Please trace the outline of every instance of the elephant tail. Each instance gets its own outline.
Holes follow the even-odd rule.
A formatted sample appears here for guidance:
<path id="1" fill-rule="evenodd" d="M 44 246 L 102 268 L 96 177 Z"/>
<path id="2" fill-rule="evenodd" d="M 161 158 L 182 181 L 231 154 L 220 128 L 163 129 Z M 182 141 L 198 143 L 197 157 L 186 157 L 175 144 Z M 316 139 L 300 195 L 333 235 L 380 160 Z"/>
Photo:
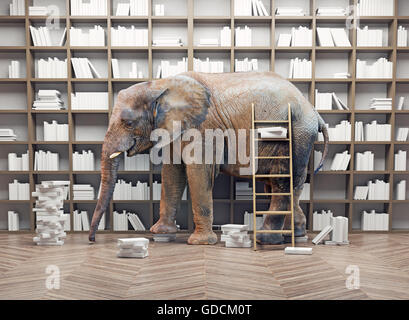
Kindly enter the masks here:
<path id="1" fill-rule="evenodd" d="M 318 129 L 319 132 L 323 133 L 324 141 L 324 150 L 322 156 L 322 157 L 318 166 L 315 170 L 314 173 L 316 173 L 322 168 L 323 164 L 328 152 L 328 144 L 329 140 L 328 131 L 327 127 L 324 121 L 317 111 L 318 120 L 319 124 L 317 125 L 319 126 Z"/>

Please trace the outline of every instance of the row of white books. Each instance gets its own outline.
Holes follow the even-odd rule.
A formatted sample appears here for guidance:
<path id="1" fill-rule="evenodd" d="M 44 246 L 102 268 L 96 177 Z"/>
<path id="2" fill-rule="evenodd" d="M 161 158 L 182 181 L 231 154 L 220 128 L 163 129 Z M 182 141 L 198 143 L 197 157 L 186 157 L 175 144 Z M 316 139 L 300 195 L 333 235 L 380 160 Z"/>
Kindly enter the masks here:
<path id="1" fill-rule="evenodd" d="M 197 58 L 193 58 L 193 69 L 195 72 L 212 73 L 223 73 L 224 67 L 224 62 L 222 61 L 211 61 L 207 56 L 206 60 L 203 61 Z"/>
<path id="2" fill-rule="evenodd" d="M 183 72 L 187 72 L 188 70 L 188 59 L 185 57 L 183 57 L 182 60 L 176 62 L 176 64 L 171 65 L 169 60 L 161 60 L 161 62 L 159 66 L 158 64 L 156 78 L 165 78 L 176 75 Z"/>
<path id="3" fill-rule="evenodd" d="M 337 110 L 349 110 L 349 109 L 334 92 L 326 93 L 319 93 L 317 88 L 315 91 L 315 108 L 318 110 L 332 110 L 333 106 L 333 102 L 335 105 Z"/>
<path id="4" fill-rule="evenodd" d="M 303 188 L 303 189 L 300 195 L 299 200 L 310 200 L 310 183 L 304 183 Z"/>
<path id="5" fill-rule="evenodd" d="M 8 68 L 8 74 L 9 78 L 20 78 L 20 62 L 16 60 L 12 60 L 9 65 Z"/>
<path id="6" fill-rule="evenodd" d="M 124 170 L 127 171 L 149 171 L 150 159 L 150 155 L 148 154 L 137 154 L 137 155 L 130 157 L 124 155 Z"/>
<path id="7" fill-rule="evenodd" d="M 63 100 L 61 100 L 61 95 L 60 91 L 56 90 L 46 90 L 42 89 L 37 92 L 37 99 L 34 101 L 33 105 L 33 109 L 40 110 L 60 110 L 65 108 Z"/>
<path id="8" fill-rule="evenodd" d="M 131 182 L 127 183 L 127 182 L 119 178 L 118 181 L 115 185 L 113 196 L 113 200 L 149 200 L 149 187 L 147 182 L 142 182 L 138 181 L 134 187 Z"/>
<path id="9" fill-rule="evenodd" d="M 94 171 L 95 169 L 95 164 L 94 153 L 90 150 L 87 151 L 83 150 L 82 153 L 77 152 L 77 151 L 72 154 L 73 167 L 73 171 Z"/>
<path id="10" fill-rule="evenodd" d="M 388 231 L 389 229 L 389 214 L 385 213 L 376 213 L 374 209 L 369 212 L 365 211 L 362 212 L 361 217 L 361 227 L 362 231 Z"/>
<path id="11" fill-rule="evenodd" d="M 408 34 L 407 30 L 404 26 L 400 26 L 398 27 L 397 36 L 397 46 L 400 47 L 404 47 L 408 46 Z"/>
<path id="12" fill-rule="evenodd" d="M 183 46 L 183 42 L 181 38 L 179 37 L 160 37 L 162 38 L 153 39 L 152 41 L 152 45 L 155 46 Z"/>
<path id="13" fill-rule="evenodd" d="M 332 47 L 336 46 L 337 47 L 350 47 L 351 45 L 347 34 L 345 29 L 341 28 L 333 28 L 321 27 L 317 27 L 317 38 L 319 46 Z"/>
<path id="14" fill-rule="evenodd" d="M 107 16 L 108 14 L 107 5 L 107 1 L 105 0 L 71 0 L 71 15 L 74 16 Z"/>
<path id="15" fill-rule="evenodd" d="M 0 128 L 0 141 L 15 141 L 17 137 L 13 129 L 7 128 Z"/>
<path id="16" fill-rule="evenodd" d="M 344 16 L 348 13 L 346 9 L 341 7 L 320 7 L 316 9 L 317 16 Z"/>
<path id="17" fill-rule="evenodd" d="M 50 11 L 48 6 L 29 6 L 29 16 L 45 16 L 49 14 L 51 10 Z"/>
<path id="18" fill-rule="evenodd" d="M 128 28 L 123 26 L 111 27 L 111 46 L 148 46 L 148 29 L 142 29 L 136 28 L 133 25 Z"/>
<path id="19" fill-rule="evenodd" d="M 351 156 L 348 151 L 345 151 L 341 153 L 336 153 L 334 158 L 331 164 L 330 170 L 333 171 L 346 171 L 348 167 L 351 157 Z"/>
<path id="20" fill-rule="evenodd" d="M 154 15 L 157 16 L 164 16 L 165 14 L 165 5 L 163 4 L 155 4 L 154 9 Z"/>
<path id="21" fill-rule="evenodd" d="M 86 32 L 80 28 L 70 27 L 70 46 L 105 46 L 105 31 L 103 27 L 99 25 L 94 25 L 94 27 Z"/>
<path id="22" fill-rule="evenodd" d="M 269 14 L 266 9 L 262 1 L 260 0 L 235 0 L 234 5 L 234 15 L 237 16 L 269 16 Z"/>
<path id="23" fill-rule="evenodd" d="M 362 153 L 358 152 L 355 155 L 355 169 L 359 171 L 373 171 L 375 162 L 374 159 L 374 153 L 371 151 L 366 151 Z"/>
<path id="24" fill-rule="evenodd" d="M 243 60 L 235 59 L 235 72 L 243 72 L 258 71 L 258 59 L 256 59 L 244 58 Z"/>
<path id="25" fill-rule="evenodd" d="M 231 31 L 230 27 L 226 26 L 220 30 L 220 46 L 230 46 L 231 44 Z M 217 38 L 200 38 L 199 41 L 199 46 L 218 46 L 219 44 L 219 39 Z"/>
<path id="26" fill-rule="evenodd" d="M 279 16 L 304 16 L 305 14 L 304 9 L 300 7 L 277 7 L 275 11 L 275 14 Z"/>
<path id="27" fill-rule="evenodd" d="M 248 225 L 248 229 L 249 231 L 253 231 L 254 222 L 254 218 L 253 213 L 250 213 L 246 211 L 244 213 L 244 225 Z M 260 230 L 262 228 L 265 217 L 265 215 L 256 215 L 256 230 Z"/>
<path id="28" fill-rule="evenodd" d="M 391 141 L 391 124 L 378 124 L 376 120 L 375 120 L 370 123 L 363 125 L 363 121 L 355 121 L 355 141 Z"/>
<path id="29" fill-rule="evenodd" d="M 59 169 L 59 154 L 57 153 L 53 153 L 50 151 L 46 151 L 38 150 L 40 151 L 35 151 L 34 166 L 34 170 L 41 171 L 58 171 Z"/>
<path id="30" fill-rule="evenodd" d="M 371 181 L 368 181 L 367 186 L 356 186 L 355 189 L 354 196 L 354 200 L 389 200 L 389 193 L 390 185 L 389 183 L 382 180 L 380 180 L 376 179 L 375 182 Z"/>
<path id="31" fill-rule="evenodd" d="M 235 199 L 238 200 L 250 200 L 252 199 L 253 191 L 252 186 L 250 186 L 250 182 L 244 181 L 246 182 L 236 182 L 235 185 Z"/>
<path id="32" fill-rule="evenodd" d="M 21 16 L 25 15 L 25 0 L 12 0 L 12 1 L 9 5 L 9 12 L 10 16 L 15 16 L 19 15 Z"/>
<path id="33" fill-rule="evenodd" d="M 243 26 L 245 27 L 237 27 L 235 30 L 235 45 L 238 46 L 252 46 L 252 29 L 247 26 Z"/>
<path id="34" fill-rule="evenodd" d="M 329 124 L 326 124 L 327 129 L 328 131 L 329 141 L 351 141 L 351 123 L 347 120 L 343 120 L 338 124 L 334 126 L 336 127 L 329 127 Z M 318 141 L 324 141 L 323 133 L 319 133 L 318 136 Z"/>
<path id="35" fill-rule="evenodd" d="M 18 231 L 20 230 L 19 221 L 19 213 L 18 213 L 14 211 L 8 211 L 8 231 Z"/>
<path id="36" fill-rule="evenodd" d="M 295 58 L 290 60 L 290 65 L 289 74 L 288 78 L 292 79 L 301 78 L 311 78 L 312 76 L 312 62 L 306 59 Z"/>
<path id="37" fill-rule="evenodd" d="M 226 224 L 221 226 L 222 233 L 220 241 L 225 243 L 225 247 L 233 247 L 237 248 L 240 247 L 247 248 L 251 247 L 251 241 L 248 232 L 248 225 L 244 224 L 243 225 L 235 224 Z"/>
<path id="38" fill-rule="evenodd" d="M 74 184 L 73 187 L 73 200 L 94 200 L 95 196 L 95 192 L 94 187 L 89 184 Z"/>
<path id="39" fill-rule="evenodd" d="M 357 15 L 360 16 L 393 16 L 394 14 L 394 0 L 359 0 L 358 4 L 357 5 Z"/>
<path id="40" fill-rule="evenodd" d="M 46 59 L 48 60 L 40 58 L 37 62 L 37 77 L 40 78 L 67 78 L 67 59 L 61 60 L 60 61 L 57 57 L 51 58 L 53 57 L 50 57 Z"/>
<path id="41" fill-rule="evenodd" d="M 392 78 L 393 68 L 393 63 L 382 57 L 380 58 L 371 65 L 366 64 L 369 62 L 357 59 L 356 71 L 356 78 Z"/>
<path id="42" fill-rule="evenodd" d="M 397 171 L 406 171 L 407 165 L 407 151 L 399 150 L 398 151 L 394 156 L 394 170 Z"/>
<path id="43" fill-rule="evenodd" d="M 391 110 L 392 108 L 392 98 L 372 98 L 370 104 L 370 109 L 377 110 Z M 403 105 L 403 100 L 402 103 Z"/>
<path id="44" fill-rule="evenodd" d="M 406 180 L 401 180 L 401 181 L 397 183 L 396 188 L 396 200 L 406 200 Z"/>
<path id="45" fill-rule="evenodd" d="M 31 36 L 32 40 L 34 46 L 63 46 L 65 42 L 66 36 L 66 28 L 64 28 L 64 30 L 58 43 L 58 44 L 52 42 L 54 41 L 52 41 L 49 28 L 47 26 L 41 27 L 37 27 L 29 26 Z M 72 34 L 71 37 L 71 45 L 75 45 L 72 42 Z"/>
<path id="46" fill-rule="evenodd" d="M 142 71 L 138 71 L 137 62 L 131 62 L 131 69 L 130 69 L 128 74 L 128 78 L 144 78 L 143 72 Z M 112 66 L 112 70 L 113 78 L 125 78 L 127 77 L 123 77 L 120 72 L 119 63 L 118 59 L 113 58 L 112 60 L 111 58 Z"/>
<path id="47" fill-rule="evenodd" d="M 74 93 L 71 93 L 71 110 L 108 110 L 109 105 L 108 104 L 108 92 L 78 92 Z"/>
<path id="48" fill-rule="evenodd" d="M 377 29 L 369 30 L 369 26 L 366 26 L 362 28 L 357 27 L 357 46 L 359 47 L 363 46 L 372 47 L 382 47 L 383 45 L 383 30 L 381 29 Z"/>
<path id="49" fill-rule="evenodd" d="M 30 200 L 30 184 L 28 183 L 19 183 L 18 180 L 14 180 L 13 182 L 8 184 L 9 190 L 9 200 Z"/>
<path id="50" fill-rule="evenodd" d="M 89 231 L 90 225 L 89 221 L 88 212 L 86 211 L 73 210 L 73 231 Z M 101 220 L 100 225 L 103 219 L 101 217 Z"/>
<path id="51" fill-rule="evenodd" d="M 55 120 L 53 120 L 50 124 L 46 121 L 43 122 L 44 134 L 44 141 L 68 141 L 69 139 L 69 129 L 68 124 L 60 124 Z"/>
<path id="52" fill-rule="evenodd" d="M 312 46 L 312 30 L 307 27 L 301 26 L 297 27 L 299 28 L 292 27 L 291 30 L 291 45 L 292 47 L 296 47 L 300 46 L 303 47 L 308 46 Z"/>
<path id="53" fill-rule="evenodd" d="M 131 225 L 135 231 L 145 231 L 146 229 L 144 225 L 137 214 L 135 213 L 128 212 L 124 210 L 121 212 L 114 211 L 113 214 L 113 230 L 116 231 L 129 231 L 129 227 L 128 220 Z"/>
<path id="54" fill-rule="evenodd" d="M 101 76 L 88 58 L 78 58 L 72 57 L 71 60 L 74 72 L 76 78 L 101 78 Z"/>
<path id="55" fill-rule="evenodd" d="M 321 210 L 320 214 L 316 211 L 313 212 L 313 231 L 320 231 L 326 227 L 327 226 L 331 224 L 331 218 L 333 218 L 333 212 L 330 210 Z"/>
<path id="56" fill-rule="evenodd" d="M 148 11 L 149 3 L 148 5 L 149 0 L 130 0 L 130 2 L 126 3 L 118 3 L 117 5 L 116 16 L 148 16 Z"/>
<path id="57" fill-rule="evenodd" d="M 8 170 L 11 171 L 28 171 L 29 169 L 29 152 L 28 149 L 26 153 L 21 155 L 21 157 L 18 157 L 16 153 L 9 153 L 8 156 Z"/>
<path id="58" fill-rule="evenodd" d="M 405 127 L 406 128 L 398 128 L 396 136 L 396 141 L 407 141 L 408 138 L 409 128 Z"/>

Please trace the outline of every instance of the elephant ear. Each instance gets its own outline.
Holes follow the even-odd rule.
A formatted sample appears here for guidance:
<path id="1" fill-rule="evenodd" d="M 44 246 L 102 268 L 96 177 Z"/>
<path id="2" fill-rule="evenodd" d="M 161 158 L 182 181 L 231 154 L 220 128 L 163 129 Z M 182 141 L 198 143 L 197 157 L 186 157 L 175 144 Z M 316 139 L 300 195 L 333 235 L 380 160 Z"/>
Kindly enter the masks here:
<path id="1" fill-rule="evenodd" d="M 179 137 L 173 135 L 174 121 L 180 123 L 181 133 L 191 128 L 198 128 L 205 119 L 207 115 L 210 104 L 210 94 L 207 88 L 194 79 L 184 75 L 179 75 L 166 80 L 166 88 L 159 92 L 158 96 L 153 103 L 152 110 L 154 121 L 154 128 L 159 128 L 167 130 L 171 137 L 171 142 Z"/>

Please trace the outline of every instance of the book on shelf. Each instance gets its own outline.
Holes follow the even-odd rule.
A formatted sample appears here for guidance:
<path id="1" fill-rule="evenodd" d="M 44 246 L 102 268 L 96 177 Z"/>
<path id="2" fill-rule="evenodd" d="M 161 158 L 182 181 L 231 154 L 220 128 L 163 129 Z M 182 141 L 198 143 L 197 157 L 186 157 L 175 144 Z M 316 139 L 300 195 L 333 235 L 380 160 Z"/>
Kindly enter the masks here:
<path id="1" fill-rule="evenodd" d="M 105 46 L 105 31 L 103 27 L 99 25 L 94 25 L 94 27 L 90 29 L 86 33 L 82 28 L 70 27 L 70 46 Z"/>
<path id="2" fill-rule="evenodd" d="M 291 46 L 294 47 L 300 47 L 312 46 L 312 30 L 307 27 L 301 26 L 297 27 L 299 28 L 292 27 L 291 30 Z"/>
<path id="3" fill-rule="evenodd" d="M 193 71 L 197 72 L 210 73 L 223 73 L 224 67 L 224 62 L 222 61 L 212 61 L 211 62 L 209 58 L 206 58 L 203 62 L 201 59 L 195 58 L 193 60 Z"/>
<path id="4" fill-rule="evenodd" d="M 89 231 L 89 223 L 88 212 L 86 211 L 81 211 L 81 217 L 82 227 L 83 231 Z"/>
<path id="5" fill-rule="evenodd" d="M 94 171 L 95 169 L 95 160 L 94 153 L 90 150 L 86 151 L 84 150 L 80 153 L 76 150 L 72 155 L 73 167 L 73 171 Z"/>
<path id="6" fill-rule="evenodd" d="M 361 227 L 362 231 L 385 231 L 389 230 L 389 214 L 385 213 L 376 213 L 374 209 L 369 212 L 365 211 L 362 212 L 361 217 Z"/>
<path id="7" fill-rule="evenodd" d="M 407 127 L 402 127 L 397 129 L 396 137 L 396 141 L 407 141 L 409 132 L 409 128 Z"/>
<path id="8" fill-rule="evenodd" d="M 53 153 L 49 151 L 45 151 L 39 150 L 40 151 L 35 151 L 34 164 L 34 170 L 39 171 L 58 171 L 59 169 L 59 154 L 57 153 Z"/>
<path id="9" fill-rule="evenodd" d="M 40 78 L 67 78 L 67 59 L 61 60 L 60 61 L 57 57 L 51 58 L 53 57 L 49 57 L 46 59 L 42 59 L 42 58 L 37 61 L 37 77 Z"/>
<path id="10" fill-rule="evenodd" d="M 155 4 L 154 8 L 154 12 L 155 16 L 164 16 L 165 14 L 165 5 L 163 4 Z"/>
<path id="11" fill-rule="evenodd" d="M 122 179 L 118 179 L 118 181 L 115 185 L 113 196 L 113 200 L 149 200 L 149 187 L 147 182 L 142 182 L 138 181 L 134 187 L 131 182 L 128 183 Z"/>
<path id="12" fill-rule="evenodd" d="M 405 97 L 404 96 L 400 96 L 398 102 L 396 109 L 399 110 L 403 110 L 404 108 Z"/>
<path id="13" fill-rule="evenodd" d="M 330 170 L 333 171 L 346 171 L 348 167 L 351 157 L 351 155 L 347 152 L 349 151 L 345 151 L 341 153 L 336 153 L 331 164 Z"/>
<path id="14" fill-rule="evenodd" d="M 304 183 L 303 186 L 303 188 L 299 198 L 299 200 L 310 200 L 310 183 Z"/>
<path id="15" fill-rule="evenodd" d="M 245 182 L 241 182 L 237 181 L 235 184 L 235 199 L 238 200 L 251 200 L 252 198 L 252 186 L 250 186 L 250 182 L 244 181 Z"/>
<path id="16" fill-rule="evenodd" d="M 66 36 L 66 28 L 64 28 L 64 30 L 59 41 L 58 40 L 58 44 L 53 43 L 51 38 L 50 31 L 47 26 L 37 28 L 32 26 L 29 26 L 30 33 L 32 40 L 34 46 L 63 46 L 65 42 Z M 73 38 L 71 36 L 71 42 Z"/>
<path id="17" fill-rule="evenodd" d="M 118 3 L 115 15 L 118 16 L 129 16 L 130 12 L 130 3 Z"/>
<path id="18" fill-rule="evenodd" d="M 29 16 L 47 16 L 49 12 L 47 7 L 45 6 L 29 6 Z"/>
<path id="19" fill-rule="evenodd" d="M 321 211 L 319 214 L 317 210 L 313 212 L 313 231 L 319 231 L 323 230 L 326 226 L 331 225 L 331 219 L 333 216 L 333 212 L 330 210 L 321 210 Z"/>
<path id="20" fill-rule="evenodd" d="M 235 72 L 243 72 L 258 71 L 258 59 L 254 59 L 244 58 L 243 60 L 235 59 Z"/>
<path id="21" fill-rule="evenodd" d="M 277 47 L 289 47 L 291 46 L 291 42 L 292 36 L 291 34 L 290 34 L 283 33 L 279 34 L 279 37 L 277 41 Z"/>
<path id="22" fill-rule="evenodd" d="M 372 98 L 370 104 L 370 109 L 377 110 L 391 110 L 392 108 L 392 98 Z"/>
<path id="23" fill-rule="evenodd" d="M 200 38 L 199 41 L 199 46 L 217 46 L 219 45 L 219 41 L 218 38 Z"/>
<path id="24" fill-rule="evenodd" d="M 179 37 L 160 37 L 162 38 L 153 39 L 152 41 L 152 45 L 155 46 L 183 46 L 183 42 L 181 38 Z"/>
<path id="25" fill-rule="evenodd" d="M 28 149 L 26 153 L 21 155 L 21 157 L 18 157 L 16 153 L 9 153 L 8 156 L 8 170 L 11 171 L 28 171 L 29 169 L 29 154 Z"/>
<path id="26" fill-rule="evenodd" d="M 111 27 L 111 46 L 148 46 L 148 29 L 142 28 L 137 28 L 133 25 L 128 28 L 123 26 Z"/>
<path id="27" fill-rule="evenodd" d="M 46 121 L 43 122 L 44 134 L 44 141 L 67 141 L 69 140 L 68 135 L 69 137 L 68 130 L 68 124 L 58 124 L 58 122 L 54 120 L 50 123 Z"/>
<path id="28" fill-rule="evenodd" d="M 150 161 L 150 155 L 148 154 L 137 154 L 137 155 L 130 157 L 129 157 L 125 155 L 124 158 L 124 171 L 149 171 Z"/>
<path id="29" fill-rule="evenodd" d="M 371 121 L 373 122 L 363 125 L 363 121 L 355 121 L 355 141 L 391 141 L 391 124 L 378 124 L 376 120 Z"/>
<path id="30" fill-rule="evenodd" d="M 8 67 L 8 75 L 10 79 L 13 78 L 20 78 L 20 62 L 16 60 L 12 60 L 9 66 Z"/>
<path id="31" fill-rule="evenodd" d="M 341 28 L 331 28 L 317 27 L 317 38 L 319 46 L 330 47 L 352 47 L 345 29 Z"/>
<path id="32" fill-rule="evenodd" d="M 347 120 L 343 120 L 338 124 L 334 126 L 336 127 L 330 127 L 328 123 L 326 125 L 328 132 L 329 141 L 351 141 L 351 123 Z M 324 141 L 323 133 L 319 132 L 318 137 L 318 141 Z"/>
<path id="33" fill-rule="evenodd" d="M 148 9 L 149 5 L 148 4 L 149 0 L 130 0 L 130 7 L 129 12 L 130 16 L 148 16 Z"/>
<path id="34" fill-rule="evenodd" d="M 89 184 L 74 184 L 73 187 L 73 200 L 94 200 L 95 196 L 95 194 L 94 187 L 93 187 Z"/>
<path id="35" fill-rule="evenodd" d="M 60 91 L 56 90 L 46 90 L 42 89 L 37 92 L 37 99 L 34 101 L 33 105 L 33 109 L 40 110 L 60 110 L 65 108 L 64 106 L 64 102 L 65 101 L 61 100 L 61 95 Z"/>
<path id="36" fill-rule="evenodd" d="M 220 31 L 220 46 L 222 46 L 222 47 L 226 46 L 230 47 L 231 45 L 231 31 L 230 27 L 226 26 L 224 26 Z"/>
<path id="37" fill-rule="evenodd" d="M 389 191 L 390 185 L 389 183 L 382 180 L 380 180 L 376 179 L 375 182 L 371 181 L 368 181 L 367 186 L 356 186 L 355 189 L 354 196 L 354 200 L 389 200 Z"/>
<path id="38" fill-rule="evenodd" d="M 71 60 L 74 72 L 76 78 L 101 78 L 100 74 L 98 72 L 91 63 L 88 58 L 78 58 L 72 57 Z"/>
<path id="39" fill-rule="evenodd" d="M 288 78 L 293 79 L 301 78 L 302 79 L 307 78 L 311 78 L 312 76 L 312 62 L 306 59 L 295 58 L 290 60 L 290 63 L 289 74 Z"/>
<path id="40" fill-rule="evenodd" d="M 0 128 L 0 141 L 16 141 L 17 136 L 16 135 L 14 132 L 14 130 L 9 128 Z"/>
<path id="41" fill-rule="evenodd" d="M 154 181 L 152 187 L 152 200 L 156 200 L 154 201 L 160 200 L 161 196 L 161 183 Z"/>
<path id="42" fill-rule="evenodd" d="M 360 47 L 382 47 L 383 45 L 383 30 L 381 29 L 376 29 L 370 30 L 368 26 L 366 26 L 362 28 L 357 27 L 357 46 Z"/>
<path id="43" fill-rule="evenodd" d="M 357 6 L 356 11 L 358 16 L 393 16 L 394 14 L 394 0 L 359 0 L 357 4 Z"/>
<path id="44" fill-rule="evenodd" d="M 71 93 L 71 110 L 108 110 L 109 105 L 108 104 L 108 92 L 78 92 L 74 93 Z"/>
<path id="45" fill-rule="evenodd" d="M 188 59 L 185 57 L 183 57 L 182 60 L 176 62 L 176 64 L 171 65 L 170 61 L 166 60 L 161 60 L 161 63 L 158 65 L 157 70 L 156 78 L 165 78 L 176 75 L 183 72 L 187 72 L 188 70 Z"/>
<path id="46" fill-rule="evenodd" d="M 407 151 L 399 150 L 398 151 L 394 156 L 394 170 L 397 171 L 406 171 L 407 165 Z"/>
<path id="47" fill-rule="evenodd" d="M 133 213 L 127 213 L 128 220 L 136 232 L 137 231 L 145 231 L 146 229 L 142 222 L 137 214 Z"/>
<path id="48" fill-rule="evenodd" d="M 374 162 L 375 164 L 374 153 L 371 151 L 366 151 L 362 153 L 360 152 L 356 152 L 355 157 L 355 170 L 360 171 L 374 171 Z"/>
<path id="49" fill-rule="evenodd" d="M 316 12 L 317 16 L 345 16 L 347 15 L 347 11 L 345 8 L 339 7 L 320 7 L 316 9 Z"/>
<path id="50" fill-rule="evenodd" d="M 8 231 L 18 231 L 20 230 L 19 217 L 19 213 L 18 213 L 14 211 L 8 211 Z"/>
<path id="51" fill-rule="evenodd" d="M 368 62 L 363 60 L 357 59 L 356 70 L 356 78 L 392 78 L 393 68 L 393 63 L 382 57 L 375 61 L 372 65 L 367 65 Z"/>
<path id="52" fill-rule="evenodd" d="M 108 14 L 107 5 L 107 1 L 105 0 L 71 0 L 70 5 L 71 3 L 70 9 L 71 7 L 71 15 L 74 16 L 107 16 Z"/>
<path id="53" fill-rule="evenodd" d="M 300 7 L 277 7 L 275 11 L 275 14 L 279 16 L 305 16 L 304 9 Z"/>
<path id="54" fill-rule="evenodd" d="M 30 184 L 28 183 L 19 183 L 16 179 L 12 182 L 8 184 L 9 188 L 9 200 L 30 200 Z"/>
<path id="55" fill-rule="evenodd" d="M 320 162 L 322 158 L 322 152 L 318 150 L 314 150 L 314 172 L 317 169 Z"/>
<path id="56" fill-rule="evenodd" d="M 238 46 L 252 46 L 252 29 L 247 26 L 243 26 L 245 27 L 237 27 L 235 30 L 235 45 Z"/>
<path id="57" fill-rule="evenodd" d="M 402 180 L 398 182 L 396 186 L 396 200 L 406 200 L 406 180 Z"/>
<path id="58" fill-rule="evenodd" d="M 349 110 L 349 109 L 334 92 L 328 93 L 322 93 L 318 92 L 318 89 L 315 89 L 315 108 L 318 110 L 332 110 L 333 106 L 333 102 L 335 104 L 336 108 L 336 109 L 341 110 Z"/>
<path id="59" fill-rule="evenodd" d="M 234 3 L 234 15 L 237 16 L 267 16 L 269 15 L 264 5 L 263 1 L 259 0 L 236 0 Z"/>
<path id="60" fill-rule="evenodd" d="M 12 1 L 9 5 L 9 15 L 12 16 L 24 16 L 25 14 L 25 1 L 23 0 L 12 0 Z"/>
<path id="61" fill-rule="evenodd" d="M 408 35 L 407 30 L 404 26 L 400 26 L 398 27 L 397 36 L 397 46 L 400 47 L 407 47 L 408 45 Z"/>

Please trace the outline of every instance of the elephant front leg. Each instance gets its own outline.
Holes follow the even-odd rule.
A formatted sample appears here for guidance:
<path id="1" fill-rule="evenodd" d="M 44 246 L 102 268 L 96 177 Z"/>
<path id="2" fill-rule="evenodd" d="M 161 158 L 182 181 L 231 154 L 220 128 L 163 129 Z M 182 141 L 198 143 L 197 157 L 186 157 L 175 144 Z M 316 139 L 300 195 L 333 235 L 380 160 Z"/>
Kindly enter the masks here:
<path id="1" fill-rule="evenodd" d="M 161 197 L 160 204 L 160 219 L 149 229 L 153 233 L 176 233 L 177 229 L 175 221 L 176 213 L 180 203 L 180 201 L 186 185 L 186 175 L 184 165 L 180 164 L 179 165 L 163 164 L 161 176 L 162 175 Z"/>
<path id="2" fill-rule="evenodd" d="M 213 165 L 189 165 L 187 168 L 187 175 L 192 203 L 193 217 L 195 225 L 195 232 L 189 236 L 188 243 L 191 244 L 213 244 L 217 243 L 217 235 L 212 231 L 213 217 L 213 203 L 212 192 L 214 180 Z"/>

